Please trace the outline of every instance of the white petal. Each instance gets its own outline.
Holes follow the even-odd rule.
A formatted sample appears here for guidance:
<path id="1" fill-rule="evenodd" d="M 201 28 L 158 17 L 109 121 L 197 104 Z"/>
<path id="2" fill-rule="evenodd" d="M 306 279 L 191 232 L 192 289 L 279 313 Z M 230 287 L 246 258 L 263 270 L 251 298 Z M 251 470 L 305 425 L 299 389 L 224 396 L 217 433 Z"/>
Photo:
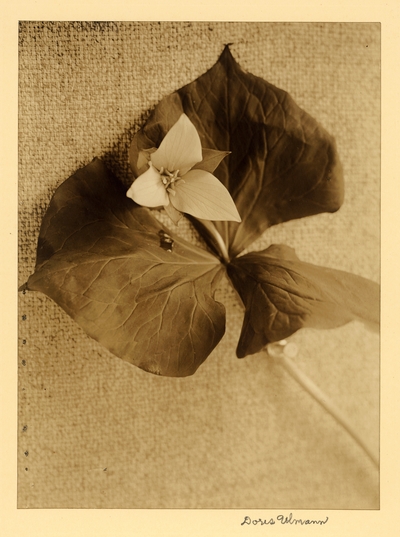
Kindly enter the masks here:
<path id="1" fill-rule="evenodd" d="M 184 177 L 184 181 L 178 183 L 175 188 L 176 196 L 171 196 L 170 200 L 173 206 L 180 211 L 202 219 L 218 221 L 236 221 L 240 223 L 241 219 L 236 207 L 228 191 L 218 179 L 210 173 L 202 170 L 190 170 Z"/>
<path id="2" fill-rule="evenodd" d="M 160 175 L 151 165 L 150 168 L 133 182 L 126 195 L 138 204 L 147 207 L 155 207 L 164 206 L 169 204 L 169 198 L 164 186 L 162 183 Z"/>
<path id="3" fill-rule="evenodd" d="M 179 119 L 168 132 L 162 141 L 158 149 L 151 156 L 152 163 L 159 169 L 163 167 L 171 172 L 180 170 L 182 176 L 189 170 L 197 163 L 202 160 L 202 151 L 200 139 L 196 129 L 193 124 L 185 114 L 182 114 Z"/>

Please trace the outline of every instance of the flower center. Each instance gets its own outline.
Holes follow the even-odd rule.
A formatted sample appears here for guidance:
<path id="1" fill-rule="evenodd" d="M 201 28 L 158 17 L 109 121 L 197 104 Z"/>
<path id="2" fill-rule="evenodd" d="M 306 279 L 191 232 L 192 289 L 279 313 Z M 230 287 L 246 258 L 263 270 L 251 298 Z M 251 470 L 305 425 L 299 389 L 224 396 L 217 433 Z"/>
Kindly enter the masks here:
<path id="1" fill-rule="evenodd" d="M 160 177 L 163 184 L 168 193 L 174 195 L 176 194 L 175 190 L 175 186 L 180 182 L 185 182 L 179 175 L 179 170 L 171 172 L 163 167 L 161 167 L 159 171 Z"/>

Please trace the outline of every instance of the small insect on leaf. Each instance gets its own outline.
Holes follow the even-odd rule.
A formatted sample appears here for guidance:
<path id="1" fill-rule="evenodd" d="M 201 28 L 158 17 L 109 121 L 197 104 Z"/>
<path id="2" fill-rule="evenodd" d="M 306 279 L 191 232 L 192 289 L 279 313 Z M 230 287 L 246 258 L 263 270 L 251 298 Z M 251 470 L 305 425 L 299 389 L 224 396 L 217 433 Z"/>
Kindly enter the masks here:
<path id="1" fill-rule="evenodd" d="M 172 252 L 174 241 L 164 230 L 160 230 L 158 234 L 160 238 L 160 247 L 165 250 L 169 252 Z"/>

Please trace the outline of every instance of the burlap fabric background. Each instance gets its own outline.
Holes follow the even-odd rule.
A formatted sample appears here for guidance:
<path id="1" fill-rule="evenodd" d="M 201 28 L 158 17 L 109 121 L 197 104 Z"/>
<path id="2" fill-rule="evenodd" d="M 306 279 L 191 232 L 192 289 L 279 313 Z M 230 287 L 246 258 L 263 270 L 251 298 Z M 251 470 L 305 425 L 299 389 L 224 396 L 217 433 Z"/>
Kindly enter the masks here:
<path id="1" fill-rule="evenodd" d="M 18 503 L 20 508 L 275 508 L 365 509 L 379 507 L 379 473 L 356 444 L 280 367 L 261 354 L 239 360 L 234 356 L 243 312 L 227 284 L 219 292 L 227 307 L 227 332 L 222 342 L 192 378 L 176 379 L 155 377 L 119 360 L 88 337 L 57 305 L 39 293 L 20 295 L 19 410 L 19 464 Z M 24 283 L 34 268 L 36 243 L 41 219 L 57 185 L 96 156 L 104 157 L 117 174 L 128 183 L 127 152 L 130 139 L 160 99 L 203 73 L 214 64 L 226 43 L 233 43 L 231 51 L 243 68 L 288 91 L 295 100 L 335 136 L 345 172 L 346 202 L 336 215 L 319 215 L 274 227 L 252 246 L 256 250 L 278 241 L 294 247 L 302 260 L 352 272 L 379 281 L 379 215 L 380 27 L 376 24 L 160 23 L 114 23 L 22 22 L 20 26 L 19 124 L 20 162 L 20 283 Z M 331 331 L 303 330 L 291 337 L 300 348 L 297 364 L 350 416 L 363 435 L 378 449 L 379 433 L 379 338 L 356 322 Z M 191 229 L 182 224 L 178 232 L 193 238 Z"/>

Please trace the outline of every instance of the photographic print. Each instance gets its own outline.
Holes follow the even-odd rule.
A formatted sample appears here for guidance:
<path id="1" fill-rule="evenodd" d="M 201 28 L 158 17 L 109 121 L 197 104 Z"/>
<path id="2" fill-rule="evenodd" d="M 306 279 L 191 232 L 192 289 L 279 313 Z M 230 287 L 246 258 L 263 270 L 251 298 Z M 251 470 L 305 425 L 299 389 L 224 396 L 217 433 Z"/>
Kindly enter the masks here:
<path id="1" fill-rule="evenodd" d="M 373 23 L 137 22 L 19 21 L 19 329 L 18 508 L 133 509 L 379 509 L 380 145 L 380 24 Z"/>

